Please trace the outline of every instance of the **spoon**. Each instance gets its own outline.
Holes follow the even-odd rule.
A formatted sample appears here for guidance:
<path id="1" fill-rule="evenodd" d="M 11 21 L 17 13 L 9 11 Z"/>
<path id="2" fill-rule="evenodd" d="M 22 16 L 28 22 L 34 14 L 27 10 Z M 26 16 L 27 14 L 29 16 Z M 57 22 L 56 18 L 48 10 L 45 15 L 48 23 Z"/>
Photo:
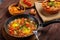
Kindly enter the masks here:
<path id="1" fill-rule="evenodd" d="M 38 29 L 33 31 L 34 35 L 35 35 L 37 40 L 39 40 L 38 35 L 38 30 L 42 29 L 44 27 L 38 27 Z"/>
<path id="2" fill-rule="evenodd" d="M 39 40 L 38 35 L 37 29 L 36 31 L 33 31 L 33 32 L 35 35 L 37 40 Z"/>

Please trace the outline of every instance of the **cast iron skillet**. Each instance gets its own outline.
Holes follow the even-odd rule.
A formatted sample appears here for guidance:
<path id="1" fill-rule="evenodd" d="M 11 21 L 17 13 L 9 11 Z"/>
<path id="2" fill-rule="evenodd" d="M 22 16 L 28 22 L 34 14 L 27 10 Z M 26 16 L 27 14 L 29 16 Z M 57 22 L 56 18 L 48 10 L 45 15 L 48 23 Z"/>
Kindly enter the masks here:
<path id="1" fill-rule="evenodd" d="M 37 28 L 39 24 L 37 19 L 34 17 L 30 15 L 26 14 L 22 14 L 20 15 L 10 17 L 6 22 L 5 21 L 4 28 L 7 34 L 14 37 L 18 37 L 19 39 L 19 36 L 14 36 L 9 34 L 8 29 L 8 24 L 15 19 L 22 18 L 28 18 L 35 22 L 37 24 Z M 33 35 L 32 33 L 31 35 Z M 30 36 L 29 34 L 28 36 Z M 26 37 L 27 37 L 27 36 L 26 35 Z"/>
<path id="2" fill-rule="evenodd" d="M 10 22 L 14 20 L 15 19 L 24 17 L 22 18 L 28 18 L 35 22 L 37 24 L 37 28 L 42 27 L 44 27 L 50 24 L 55 23 L 60 23 L 60 20 L 54 20 L 44 23 L 44 22 L 40 24 L 39 24 L 38 20 L 34 17 L 28 14 L 23 14 L 19 15 L 10 17 L 6 22 L 5 21 L 4 28 L 7 34 L 13 37 L 17 37 L 18 36 L 13 36 L 8 33 L 8 26 L 7 26 Z M 30 34 L 29 36 L 31 36 Z M 19 36 L 18 38 L 20 38 Z M 33 34 L 32 33 L 32 35 L 33 35 Z M 28 36 L 27 35 L 27 37 L 28 37 Z"/>

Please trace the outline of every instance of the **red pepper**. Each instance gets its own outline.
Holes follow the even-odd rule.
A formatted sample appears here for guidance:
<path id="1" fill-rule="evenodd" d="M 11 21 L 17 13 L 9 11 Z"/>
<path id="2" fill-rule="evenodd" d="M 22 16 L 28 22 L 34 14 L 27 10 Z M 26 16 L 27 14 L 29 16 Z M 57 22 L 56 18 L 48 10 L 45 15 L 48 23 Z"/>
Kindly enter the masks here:
<path id="1" fill-rule="evenodd" d="M 30 27 L 30 24 L 26 24 L 26 27 Z"/>
<path id="2" fill-rule="evenodd" d="M 27 5 L 30 6 L 33 5 L 29 2 L 25 0 L 22 1 Z"/>
<path id="3" fill-rule="evenodd" d="M 9 33 L 13 35 L 14 33 L 14 31 L 10 30 L 9 29 Z"/>
<path id="4" fill-rule="evenodd" d="M 26 0 L 23 0 L 23 2 L 26 2 Z"/>
<path id="5" fill-rule="evenodd" d="M 9 31 L 10 30 L 14 31 L 14 28 L 13 27 L 9 27 Z"/>
<path id="6" fill-rule="evenodd" d="M 29 2 L 25 3 L 29 6 L 33 5 Z"/>
<path id="7" fill-rule="evenodd" d="M 30 27 L 28 26 L 30 25 L 26 24 L 27 27 Z"/>
<path id="8" fill-rule="evenodd" d="M 20 25 L 24 25 L 24 20 L 25 22 L 24 18 L 22 18 L 20 24 Z"/>

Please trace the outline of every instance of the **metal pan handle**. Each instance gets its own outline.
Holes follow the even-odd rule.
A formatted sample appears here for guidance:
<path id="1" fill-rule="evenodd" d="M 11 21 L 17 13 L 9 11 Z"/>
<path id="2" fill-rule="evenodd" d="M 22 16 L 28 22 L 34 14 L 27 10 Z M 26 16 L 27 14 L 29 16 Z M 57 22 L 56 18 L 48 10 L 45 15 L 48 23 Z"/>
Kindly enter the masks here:
<path id="1" fill-rule="evenodd" d="M 46 26 L 53 23 L 60 23 L 60 19 L 56 20 L 54 20 L 47 22 L 40 24 L 38 28 L 38 31 L 40 31 L 39 35 L 40 34 L 39 36 L 42 34 L 40 33 L 45 34 L 46 34 L 50 28 L 51 27 L 44 27 Z"/>
<path id="2" fill-rule="evenodd" d="M 40 26 L 44 27 L 50 24 L 56 23 L 60 23 L 60 19 L 58 19 L 50 21 L 40 24 Z"/>
<path id="3" fill-rule="evenodd" d="M 50 28 L 51 27 L 44 27 L 50 24 L 56 23 L 60 23 L 60 19 L 57 20 L 53 20 L 48 22 L 43 23 L 39 25 L 38 30 L 42 32 L 42 33 L 46 33 Z"/>

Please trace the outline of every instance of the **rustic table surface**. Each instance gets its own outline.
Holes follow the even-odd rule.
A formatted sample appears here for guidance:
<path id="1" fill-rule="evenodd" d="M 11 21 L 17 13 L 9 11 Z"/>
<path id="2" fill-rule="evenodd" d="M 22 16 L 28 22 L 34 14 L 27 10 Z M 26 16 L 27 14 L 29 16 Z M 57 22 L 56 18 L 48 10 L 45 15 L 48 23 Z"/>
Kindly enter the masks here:
<path id="1" fill-rule="evenodd" d="M 60 23 L 54 23 L 52 24 L 51 24 L 47 26 L 42 29 L 43 31 L 47 31 L 44 35 L 44 33 L 39 36 L 39 39 L 42 40 L 60 40 Z M 4 40 L 3 36 L 1 35 L 6 33 L 2 32 L 1 31 L 1 30 L 4 25 L 4 23 L 6 20 L 7 19 L 11 16 L 8 15 L 8 11 L 7 7 L 11 4 L 19 1 L 17 0 L 4 0 L 2 4 L 0 4 L 0 40 Z M 40 19 L 38 18 L 40 17 L 36 16 L 38 20 Z"/>

